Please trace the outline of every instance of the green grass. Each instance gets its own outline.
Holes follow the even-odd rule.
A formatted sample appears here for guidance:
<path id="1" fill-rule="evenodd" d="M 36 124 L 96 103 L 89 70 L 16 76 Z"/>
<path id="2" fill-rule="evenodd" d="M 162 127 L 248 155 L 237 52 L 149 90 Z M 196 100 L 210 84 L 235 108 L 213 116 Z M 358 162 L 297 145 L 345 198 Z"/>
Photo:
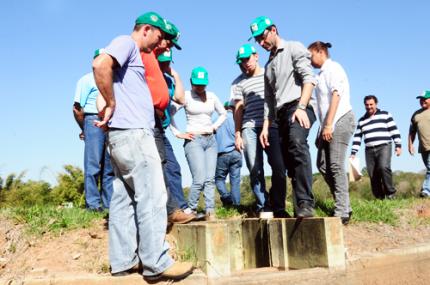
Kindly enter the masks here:
<path id="1" fill-rule="evenodd" d="M 396 225 L 399 220 L 399 215 L 397 210 L 404 208 L 412 204 L 412 199 L 385 200 L 368 200 L 351 199 L 351 206 L 353 210 L 353 221 L 361 222 L 382 223 L 392 225 Z"/>
<path id="2" fill-rule="evenodd" d="M 216 217 L 219 219 L 224 219 L 241 216 L 240 212 L 237 209 L 233 208 L 218 207 L 217 209 L 216 207 Z"/>
<path id="3" fill-rule="evenodd" d="M 9 208 L 2 211 L 5 215 L 18 223 L 25 224 L 27 233 L 34 235 L 41 235 L 47 233 L 52 233 L 57 234 L 63 231 L 81 228 L 88 228 L 94 220 L 102 218 L 105 214 L 102 213 L 90 212 L 86 210 L 78 208 L 70 208 L 68 209 L 51 206 L 33 206 L 28 208 L 24 207 Z"/>
<path id="4" fill-rule="evenodd" d="M 102 213 L 89 212 L 80 208 L 66 208 L 54 206 L 54 202 L 45 202 L 53 200 L 58 201 L 57 205 L 66 202 L 70 203 L 69 198 L 60 199 L 55 191 L 45 191 L 49 186 L 42 183 L 30 181 L 26 183 L 16 178 L 18 182 L 0 192 L 0 204 L 2 208 L 0 214 L 12 219 L 17 223 L 24 224 L 28 233 L 35 235 L 41 235 L 47 233 L 57 234 L 68 230 L 89 227 L 94 220 L 101 219 L 106 215 Z M 412 198 L 418 196 L 423 178 L 422 174 L 402 172 L 395 172 L 393 176 L 395 186 L 397 190 L 397 200 L 376 200 L 371 191 L 369 178 L 365 175 L 360 181 L 349 184 L 351 203 L 353 210 L 352 223 L 357 222 L 381 223 L 396 225 L 399 221 L 400 210 L 410 208 L 419 203 L 417 198 Z M 215 190 L 216 214 L 219 219 L 227 219 L 233 217 L 239 217 L 245 213 L 254 215 L 255 198 L 251 190 L 249 176 L 243 176 L 241 184 L 241 206 L 239 210 L 232 208 L 223 208 L 218 194 Z M 334 208 L 333 198 L 326 183 L 320 174 L 313 174 L 313 189 L 316 205 L 316 216 L 323 217 L 331 216 Z M 290 181 L 288 181 L 288 194 L 286 204 L 287 210 L 290 214 L 294 213 L 291 196 L 292 190 Z M 406 217 L 412 226 L 430 223 L 430 219 L 422 218 Z M 19 198 L 29 191 L 34 194 L 32 188 L 39 189 L 36 196 L 26 200 Z M 202 196 L 199 202 L 198 210 L 204 210 L 204 200 Z M 270 177 L 266 177 L 266 188 L 270 190 L 271 184 Z M 75 181 L 70 173 L 68 182 Z M 66 183 L 65 189 L 74 188 Z M 189 189 L 185 187 L 184 191 L 186 196 Z M 57 196 L 52 196 L 54 192 Z"/>
<path id="5" fill-rule="evenodd" d="M 194 264 L 196 264 L 198 259 L 197 258 L 197 252 L 195 247 L 189 247 L 183 251 L 177 252 L 178 256 L 180 261 L 184 261 L 191 262 Z"/>

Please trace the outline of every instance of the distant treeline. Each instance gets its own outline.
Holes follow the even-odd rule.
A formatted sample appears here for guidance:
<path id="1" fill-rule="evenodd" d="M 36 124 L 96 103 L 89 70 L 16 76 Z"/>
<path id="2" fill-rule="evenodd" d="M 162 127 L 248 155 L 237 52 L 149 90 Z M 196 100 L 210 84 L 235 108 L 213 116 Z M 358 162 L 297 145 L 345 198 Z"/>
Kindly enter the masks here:
<path id="1" fill-rule="evenodd" d="M 73 203 L 74 207 L 85 207 L 84 190 L 84 178 L 83 171 L 78 167 L 67 165 L 63 167 L 66 172 L 57 174 L 57 186 L 52 186 L 44 181 L 35 181 L 31 180 L 25 181 L 25 173 L 17 174 L 9 174 L 4 180 L 0 177 L 0 207 L 14 207 L 23 206 L 28 207 L 38 205 L 61 205 Z M 397 195 L 399 198 L 418 197 L 424 177 L 424 175 L 416 173 L 396 171 L 393 176 L 395 186 L 397 190 Z M 371 191 L 369 179 L 365 171 L 361 181 L 350 183 L 350 193 L 351 197 L 368 200 L 373 200 L 374 198 Z M 333 198 L 324 180 L 320 174 L 313 174 L 313 191 L 317 202 Z M 252 205 L 254 202 L 254 196 L 252 193 L 248 176 L 243 176 L 241 184 L 241 205 Z M 291 183 L 288 181 L 288 193 L 287 200 L 291 205 Z M 268 190 L 271 185 L 270 177 L 266 177 L 266 184 Z M 218 197 L 217 205 L 220 205 Z M 188 192 L 187 187 L 184 192 Z"/>

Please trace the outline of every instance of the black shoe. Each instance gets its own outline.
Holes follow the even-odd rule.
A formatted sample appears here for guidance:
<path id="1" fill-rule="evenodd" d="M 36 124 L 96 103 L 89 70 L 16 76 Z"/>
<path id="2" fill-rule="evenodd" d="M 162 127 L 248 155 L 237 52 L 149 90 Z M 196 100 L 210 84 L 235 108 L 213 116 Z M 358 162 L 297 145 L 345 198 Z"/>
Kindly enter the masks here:
<path id="1" fill-rule="evenodd" d="M 343 225 L 348 225 L 350 221 L 352 215 L 352 211 L 348 213 L 348 217 L 341 217 L 341 221 Z"/>
<path id="2" fill-rule="evenodd" d="M 396 197 L 395 193 L 390 194 L 385 197 L 385 198 L 389 200 L 393 200 L 397 198 Z"/>
<path id="3" fill-rule="evenodd" d="M 104 208 L 102 207 L 98 207 L 96 208 L 89 208 L 88 210 L 92 212 L 96 212 L 100 213 L 104 212 Z"/>
<path id="4" fill-rule="evenodd" d="M 314 215 L 314 211 L 313 207 L 312 207 L 306 203 L 302 203 L 299 207 L 296 214 L 297 218 L 306 218 L 313 217 Z"/>
<path id="5" fill-rule="evenodd" d="M 287 213 L 289 212 L 283 211 L 278 211 L 274 212 L 274 218 L 291 218 L 291 216 Z"/>
<path id="6" fill-rule="evenodd" d="M 225 208 L 229 208 L 233 206 L 233 202 L 230 196 L 226 197 L 228 198 L 220 198 L 223 206 Z"/>

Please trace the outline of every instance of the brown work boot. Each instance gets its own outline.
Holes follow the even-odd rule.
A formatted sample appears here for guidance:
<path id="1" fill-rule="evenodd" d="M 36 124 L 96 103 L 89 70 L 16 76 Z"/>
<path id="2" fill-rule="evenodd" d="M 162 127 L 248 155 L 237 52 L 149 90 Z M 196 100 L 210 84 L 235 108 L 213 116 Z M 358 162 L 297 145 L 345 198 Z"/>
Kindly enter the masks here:
<path id="1" fill-rule="evenodd" d="M 177 281 L 182 279 L 186 277 L 192 273 L 193 271 L 193 266 L 191 262 L 175 262 L 174 264 L 167 269 L 162 273 L 154 276 L 144 276 L 144 279 L 150 283 L 157 281 L 168 280 L 172 280 Z"/>
<path id="2" fill-rule="evenodd" d="M 184 211 L 179 209 L 178 209 L 168 216 L 168 221 L 169 223 L 173 223 L 184 224 L 189 222 L 195 219 L 195 215 L 193 213 L 189 214 L 184 213 Z"/>

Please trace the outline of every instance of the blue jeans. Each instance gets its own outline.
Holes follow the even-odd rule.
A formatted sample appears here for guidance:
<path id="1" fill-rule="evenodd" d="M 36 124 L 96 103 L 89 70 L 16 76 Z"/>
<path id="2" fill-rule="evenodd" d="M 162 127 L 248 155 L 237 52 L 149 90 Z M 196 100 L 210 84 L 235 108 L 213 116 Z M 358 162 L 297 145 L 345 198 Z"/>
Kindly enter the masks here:
<path id="1" fill-rule="evenodd" d="M 330 189 L 335 201 L 335 205 L 334 216 L 339 217 L 348 217 L 350 212 L 352 212 L 349 196 L 349 186 L 345 168 L 346 152 L 355 128 L 355 118 L 353 112 L 351 111 L 342 116 L 336 123 L 333 135 L 333 139 L 329 142 L 321 140 L 318 147 L 317 166 L 320 172 L 324 178 Z"/>
<path id="2" fill-rule="evenodd" d="M 393 185 L 391 165 L 392 146 L 390 142 L 389 144 L 385 144 L 374 146 L 366 147 L 365 151 L 365 155 L 367 170 L 370 178 L 372 191 L 374 196 L 378 199 L 384 199 L 386 196 L 394 194 L 396 191 Z"/>
<path id="3" fill-rule="evenodd" d="M 127 129 L 125 130 L 110 130 L 108 134 L 108 144 L 115 175 L 109 218 L 109 255 L 112 273 L 123 271 L 131 268 L 141 261 L 143 265 L 143 276 L 152 276 L 161 273 L 171 266 L 174 262 L 168 254 L 169 245 L 165 240 L 167 221 L 166 205 L 167 195 L 164 183 L 160 157 L 151 131 L 146 129 Z"/>
<path id="4" fill-rule="evenodd" d="M 170 191 L 170 193 L 175 199 L 178 205 L 181 209 L 185 209 L 189 206 L 185 199 L 183 191 L 182 184 L 181 168 L 174 154 L 172 146 L 164 133 L 163 140 L 165 148 L 166 162 L 164 170 L 164 174 L 166 175 L 167 185 Z"/>
<path id="5" fill-rule="evenodd" d="M 240 206 L 240 173 L 242 165 L 242 157 L 241 153 L 236 150 L 232 151 L 218 154 L 216 170 L 215 179 L 216 186 L 220 195 L 221 200 L 223 204 L 227 205 L 231 204 L 235 206 Z M 228 192 L 225 182 L 227 175 L 231 176 L 230 177 L 230 192 Z"/>
<path id="6" fill-rule="evenodd" d="M 194 140 L 186 140 L 184 144 L 185 155 L 192 175 L 192 186 L 191 184 L 188 200 L 188 205 L 192 210 L 196 210 L 201 191 L 203 191 L 204 198 L 205 200 L 206 212 L 212 212 L 215 208 L 215 201 L 214 196 L 215 186 L 214 179 L 217 161 L 217 143 L 214 135 L 195 135 Z"/>
<path id="7" fill-rule="evenodd" d="M 310 207 L 314 207 L 314 198 L 312 192 L 312 165 L 308 142 L 307 140 L 310 130 L 303 127 L 298 123 L 297 119 L 292 123 L 292 116 L 297 109 L 297 102 L 284 104 L 279 110 L 277 115 L 279 123 L 279 133 L 281 141 L 281 146 L 284 159 L 284 163 L 287 169 L 289 178 L 290 176 L 295 198 L 298 206 L 305 204 Z M 307 106 L 306 112 L 310 122 L 310 127 L 312 126 L 316 119 L 312 106 Z"/>
<path id="8" fill-rule="evenodd" d="M 422 158 L 426 168 L 426 174 L 424 182 L 423 181 L 422 192 L 424 192 L 430 195 L 430 151 L 425 151 L 421 153 Z"/>
<path id="9" fill-rule="evenodd" d="M 85 149 L 84 152 L 84 186 L 86 207 L 90 209 L 96 209 L 102 206 L 104 209 L 109 209 L 113 186 L 112 186 L 114 175 L 110 161 L 110 157 L 105 145 L 106 136 L 103 130 L 95 126 L 94 125 L 94 121 L 100 118 L 96 115 L 85 115 L 84 120 Z M 99 191 L 98 184 L 100 178 L 101 191 Z"/>
<path id="10" fill-rule="evenodd" d="M 272 209 L 276 212 L 285 210 L 286 190 L 286 179 L 285 168 L 281 152 L 278 130 L 277 128 L 269 128 L 269 142 L 270 146 L 265 148 L 264 150 L 267 156 L 269 164 L 272 170 L 272 175 L 271 179 L 272 183 L 272 187 L 270 190 L 270 202 L 269 199 L 269 195 L 266 190 L 263 159 L 263 149 L 258 139 L 262 129 L 261 127 L 255 127 L 253 128 L 245 128 L 242 130 L 242 134 L 244 145 L 244 154 L 247 167 L 250 173 L 250 180 L 252 189 L 257 201 L 257 211 L 260 211 L 264 209 Z"/>

